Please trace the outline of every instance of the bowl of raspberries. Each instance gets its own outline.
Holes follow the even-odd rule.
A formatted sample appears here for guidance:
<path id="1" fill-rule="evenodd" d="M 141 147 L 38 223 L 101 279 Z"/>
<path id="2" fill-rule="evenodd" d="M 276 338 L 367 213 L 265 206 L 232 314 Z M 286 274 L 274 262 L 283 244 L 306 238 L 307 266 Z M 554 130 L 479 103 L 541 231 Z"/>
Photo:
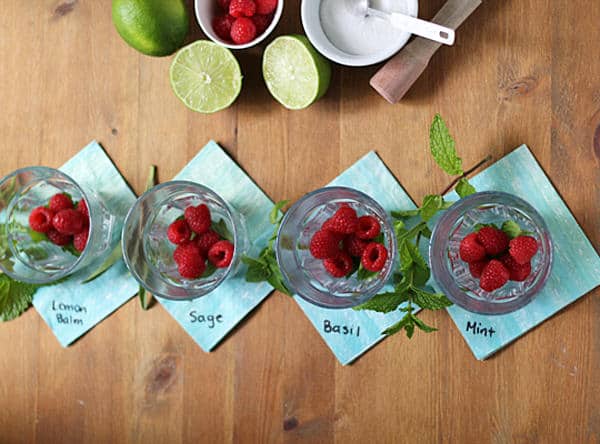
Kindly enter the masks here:
<path id="1" fill-rule="evenodd" d="M 385 211 L 370 197 L 354 189 L 341 187 L 327 187 L 308 194 L 292 206 L 285 214 L 277 238 L 276 253 L 279 266 L 289 289 L 311 303 L 330 308 L 345 308 L 357 305 L 371 298 L 387 283 L 391 275 L 396 256 L 396 241 L 393 230 Z"/>
<path id="2" fill-rule="evenodd" d="M 257 44 L 266 38 L 276 26 L 282 14 L 283 8 L 283 0 L 195 0 L 195 10 L 197 19 L 204 33 L 215 42 L 231 49 L 241 49 L 248 48 Z"/>
<path id="3" fill-rule="evenodd" d="M 126 218 L 123 230 L 122 242 L 125 261 L 135 278 L 152 294 L 174 300 L 191 299 L 208 294 L 236 272 L 247 243 L 245 226 L 241 216 L 215 192 L 201 185 L 184 181 L 172 181 L 157 186 L 148 191 L 137 200 Z"/>
<path id="4" fill-rule="evenodd" d="M 552 266 L 552 244 L 548 230 L 541 216 L 530 204 L 516 196 L 499 192 L 484 192 L 473 194 L 455 203 L 438 221 L 433 232 L 430 248 L 430 259 L 433 277 L 444 293 L 456 304 L 470 311 L 486 314 L 503 314 L 519 309 L 532 300 L 546 282 Z"/>

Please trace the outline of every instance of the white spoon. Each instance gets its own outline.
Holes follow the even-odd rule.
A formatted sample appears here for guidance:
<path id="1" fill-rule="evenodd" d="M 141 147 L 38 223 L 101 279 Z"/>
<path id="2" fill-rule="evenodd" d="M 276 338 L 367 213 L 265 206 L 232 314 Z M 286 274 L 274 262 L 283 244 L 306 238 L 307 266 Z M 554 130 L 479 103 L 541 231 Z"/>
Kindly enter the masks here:
<path id="1" fill-rule="evenodd" d="M 389 13 L 371 7 L 370 0 L 353 0 L 353 10 L 356 15 L 377 17 L 388 21 L 397 28 L 415 35 L 447 45 L 453 45 L 455 38 L 455 34 L 454 30 L 434 23 L 423 20 L 407 15 L 395 12 Z"/>

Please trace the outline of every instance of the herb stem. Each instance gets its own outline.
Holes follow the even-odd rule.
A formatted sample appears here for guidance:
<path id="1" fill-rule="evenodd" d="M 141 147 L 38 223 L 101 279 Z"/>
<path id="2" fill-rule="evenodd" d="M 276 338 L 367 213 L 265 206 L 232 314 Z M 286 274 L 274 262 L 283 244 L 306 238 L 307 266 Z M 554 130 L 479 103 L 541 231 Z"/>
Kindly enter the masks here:
<path id="1" fill-rule="evenodd" d="M 491 160 L 492 160 L 493 156 L 489 155 L 487 157 L 479 162 L 474 166 L 465 172 L 461 175 L 457 177 L 442 191 L 441 195 L 443 196 L 453 189 L 456 184 L 462 179 L 465 178 L 485 164 Z"/>

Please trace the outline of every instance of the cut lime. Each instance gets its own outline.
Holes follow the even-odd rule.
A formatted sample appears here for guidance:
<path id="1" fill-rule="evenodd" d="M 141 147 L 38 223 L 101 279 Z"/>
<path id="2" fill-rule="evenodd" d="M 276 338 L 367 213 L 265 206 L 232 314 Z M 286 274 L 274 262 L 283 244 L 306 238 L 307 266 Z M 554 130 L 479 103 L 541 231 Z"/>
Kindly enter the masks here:
<path id="1" fill-rule="evenodd" d="M 229 107 L 235 100 L 241 91 L 242 77 L 240 66 L 230 50 L 208 40 L 199 40 L 181 49 L 176 55 L 170 67 L 170 80 L 172 88 L 179 99 L 192 110 L 203 113 L 213 113 Z"/>
<path id="2" fill-rule="evenodd" d="M 263 58 L 263 75 L 268 88 L 273 97 L 288 109 L 296 110 L 306 108 L 324 95 L 330 83 L 331 69 L 330 63 L 314 49 L 306 37 L 299 35 L 277 37 L 265 50 Z"/>

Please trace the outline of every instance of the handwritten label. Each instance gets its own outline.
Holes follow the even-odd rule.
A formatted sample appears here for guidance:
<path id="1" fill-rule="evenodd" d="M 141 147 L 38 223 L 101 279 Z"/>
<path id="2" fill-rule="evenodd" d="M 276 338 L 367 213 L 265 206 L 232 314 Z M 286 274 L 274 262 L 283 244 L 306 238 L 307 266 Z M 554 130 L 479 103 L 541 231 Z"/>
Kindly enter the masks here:
<path id="1" fill-rule="evenodd" d="M 467 321 L 466 332 L 471 333 L 474 335 L 482 335 L 486 337 L 490 337 L 491 338 L 496 331 L 492 326 L 486 327 L 482 326 L 481 322 L 473 322 Z"/>
<path id="2" fill-rule="evenodd" d="M 324 320 L 323 329 L 325 333 L 330 333 L 344 335 L 354 336 L 359 337 L 360 335 L 360 326 L 353 326 L 339 325 L 333 324 L 328 320 Z"/>
<path id="3" fill-rule="evenodd" d="M 87 307 L 77 304 L 68 304 L 60 302 L 53 300 L 51 305 L 52 311 L 57 312 L 56 317 L 57 323 L 62 324 L 71 325 L 83 325 L 83 319 L 80 317 L 87 314 Z"/>
<path id="4" fill-rule="evenodd" d="M 216 315 L 211 315 L 213 314 L 207 315 L 199 314 L 196 310 L 192 310 L 189 314 L 191 324 L 192 323 L 197 323 L 201 324 L 206 323 L 209 329 L 213 329 L 217 323 L 223 323 L 223 315 L 220 314 Z"/>

